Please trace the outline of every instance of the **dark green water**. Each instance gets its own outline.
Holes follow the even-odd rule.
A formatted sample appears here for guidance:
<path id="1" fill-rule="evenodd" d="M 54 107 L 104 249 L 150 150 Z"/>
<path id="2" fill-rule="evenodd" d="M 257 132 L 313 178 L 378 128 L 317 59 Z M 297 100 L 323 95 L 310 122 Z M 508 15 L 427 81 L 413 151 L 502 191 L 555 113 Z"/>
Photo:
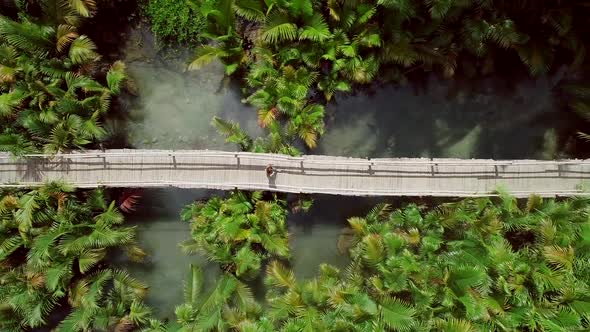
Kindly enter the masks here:
<path id="1" fill-rule="evenodd" d="M 526 78 L 511 82 L 506 78 L 496 77 L 463 81 L 448 81 L 432 77 L 421 86 L 396 87 L 388 86 L 378 89 L 371 94 L 361 93 L 354 96 L 341 96 L 335 104 L 330 105 L 327 132 L 321 139 L 317 153 L 322 154 L 367 157 L 429 157 L 523 159 L 529 158 L 552 159 L 556 150 L 558 133 L 567 127 L 568 121 L 556 104 L 552 91 L 559 75 L 551 79 L 543 78 L 535 80 Z"/>

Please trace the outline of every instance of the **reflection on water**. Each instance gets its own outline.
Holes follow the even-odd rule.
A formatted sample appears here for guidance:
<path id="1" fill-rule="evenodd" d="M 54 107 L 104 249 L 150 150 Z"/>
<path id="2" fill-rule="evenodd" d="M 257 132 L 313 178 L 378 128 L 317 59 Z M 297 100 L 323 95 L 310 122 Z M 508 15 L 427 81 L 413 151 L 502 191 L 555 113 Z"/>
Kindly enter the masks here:
<path id="1" fill-rule="evenodd" d="M 292 251 L 291 265 L 297 278 L 312 278 L 317 275 L 320 264 L 327 263 L 343 269 L 349 262 L 348 256 L 340 254 L 337 244 L 342 230 L 348 225 L 347 219 L 352 216 L 363 216 L 373 205 L 382 200 L 378 198 L 365 198 L 322 195 L 315 195 L 314 205 L 309 213 L 289 215 L 290 246 Z"/>
<path id="2" fill-rule="evenodd" d="M 383 87 L 370 94 L 360 93 L 354 96 L 340 96 L 335 104 L 329 106 L 330 114 L 325 134 L 321 139 L 316 153 L 321 154 L 366 157 L 439 157 L 507 159 L 544 158 L 544 147 L 551 146 L 552 128 L 561 129 L 567 124 L 557 110 L 551 91 L 556 79 L 522 79 L 511 82 L 499 77 L 461 82 L 432 78 L 421 87 Z"/>

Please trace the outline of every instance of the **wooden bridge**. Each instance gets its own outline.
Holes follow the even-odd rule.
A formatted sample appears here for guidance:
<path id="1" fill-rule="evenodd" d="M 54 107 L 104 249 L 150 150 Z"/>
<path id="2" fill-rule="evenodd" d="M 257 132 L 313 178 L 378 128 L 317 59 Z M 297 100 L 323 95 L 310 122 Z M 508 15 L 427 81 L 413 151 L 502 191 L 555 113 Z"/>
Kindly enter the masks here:
<path id="1" fill-rule="evenodd" d="M 198 150 L 167 151 L 163 150 L 106 150 L 53 155 L 29 155 L 16 159 L 8 154 L 0 154 L 0 187 L 35 187 L 52 180 L 62 180 L 81 188 L 102 187 L 165 187 L 260 190 L 299 193 L 315 193 L 362 196 L 445 196 L 461 197 L 489 195 L 499 188 L 504 188 L 516 196 L 523 197 L 534 193 L 544 196 L 565 196 L 590 194 L 586 189 L 590 189 L 590 160 L 562 160 L 558 161 L 516 160 L 506 161 L 484 160 L 406 158 L 386 159 L 368 159 L 310 155 L 299 157 L 271 154 Z M 278 171 L 271 179 L 266 176 L 265 169 L 270 163 Z"/>

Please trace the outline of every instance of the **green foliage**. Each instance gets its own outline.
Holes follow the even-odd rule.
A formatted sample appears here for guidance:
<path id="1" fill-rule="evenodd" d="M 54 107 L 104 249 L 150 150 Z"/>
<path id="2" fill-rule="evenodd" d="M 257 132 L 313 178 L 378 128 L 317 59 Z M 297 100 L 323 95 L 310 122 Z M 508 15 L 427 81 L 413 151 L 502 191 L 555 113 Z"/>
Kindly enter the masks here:
<path id="1" fill-rule="evenodd" d="M 240 278 L 250 278 L 257 275 L 263 261 L 270 257 L 289 258 L 289 250 L 286 223 L 286 202 L 274 198 L 270 200 L 261 200 L 263 193 L 257 192 L 249 194 L 242 192 L 233 192 L 227 200 L 216 197 L 209 199 L 206 203 L 196 202 L 184 208 L 181 215 L 182 219 L 191 223 L 191 231 L 192 239 L 182 244 L 183 250 L 189 253 L 199 251 L 205 254 L 209 260 L 219 263 L 223 270 Z"/>
<path id="2" fill-rule="evenodd" d="M 253 331 L 522 331 L 575 331 L 588 329 L 589 298 L 588 233 L 590 226 L 590 200 L 574 199 L 564 201 L 546 200 L 533 196 L 524 204 L 519 204 L 511 196 L 503 194 L 499 199 L 467 199 L 456 203 L 444 204 L 428 213 L 414 204 L 392 212 L 387 204 L 378 205 L 364 218 L 355 217 L 349 220 L 355 239 L 350 250 L 352 262 L 344 272 L 329 265 L 321 265 L 319 276 L 310 280 L 298 281 L 291 270 L 274 260 L 267 266 L 266 280 L 268 308 L 254 317 Z"/>
<path id="3" fill-rule="evenodd" d="M 102 190 L 80 193 L 76 193 L 69 186 L 53 182 L 36 190 L 3 193 L 0 203 L 0 301 L 0 329 L 7 330 L 33 329 L 45 326 L 51 313 L 69 309 L 62 306 L 66 301 L 71 309 L 69 314 L 60 324 L 59 331 L 103 330 L 143 325 L 146 321 L 150 311 L 141 302 L 148 288 L 125 272 L 107 268 L 104 258 L 116 248 L 135 248 L 135 228 L 121 226 L 124 219 L 113 203 L 107 205 Z"/>
<path id="4" fill-rule="evenodd" d="M 259 124 L 264 128 L 277 121 L 288 133 L 297 137 L 309 148 L 314 148 L 323 131 L 323 112 L 309 98 L 319 91 L 329 102 L 336 92 L 349 92 L 356 86 L 373 82 L 379 73 L 379 80 L 407 81 L 405 74 L 418 69 L 438 72 L 447 77 L 454 76 L 459 63 L 478 64 L 476 69 L 483 73 L 508 58 L 519 59 L 533 76 L 542 75 L 559 65 L 565 64 L 576 70 L 583 62 L 585 53 L 584 38 L 589 7 L 578 3 L 556 1 L 539 4 L 529 2 L 428 0 L 412 1 L 369 0 L 365 1 L 317 0 L 286 1 L 282 0 L 220 0 L 217 7 L 201 2 L 200 9 L 208 23 L 205 34 L 212 42 L 200 48 L 188 69 L 199 69 L 216 57 L 226 65 L 226 74 L 245 77 L 249 93 L 248 102 L 258 108 Z M 302 75 L 293 80 L 293 69 Z"/>
<path id="5" fill-rule="evenodd" d="M 161 38 L 171 41 L 181 43 L 198 43 L 203 39 L 202 34 L 206 25 L 205 18 L 198 9 L 196 5 L 190 5 L 189 1 L 165 0 L 149 0 L 144 9 L 151 23 L 151 28 L 154 33 Z M 213 0 L 208 0 L 212 5 L 216 2 Z"/>
<path id="6" fill-rule="evenodd" d="M 404 312 L 411 314 L 393 316 L 398 327 L 383 321 L 394 330 L 414 328 L 418 321 L 423 329 L 495 331 L 508 330 L 538 330 L 549 326 L 557 330 L 583 330 L 588 328 L 587 312 L 573 303 L 588 303 L 587 289 L 590 280 L 587 274 L 587 243 L 579 238 L 588 228 L 590 208 L 588 199 L 573 199 L 564 201 L 546 200 L 533 196 L 521 208 L 510 195 L 503 195 L 499 201 L 492 199 L 470 199 L 442 205 L 436 210 L 426 213 L 419 207 L 414 205 L 389 213 L 371 213 L 365 218 L 353 218 L 349 221 L 355 235 L 354 245 L 349 249 L 352 261 L 349 273 L 355 275 L 352 282 L 366 292 L 405 303 Z M 412 322 L 400 320 L 407 315 L 417 319 Z"/>
<path id="7" fill-rule="evenodd" d="M 266 266 L 266 305 L 262 306 L 255 301 L 250 290 L 235 277 L 236 271 L 227 270 L 214 286 L 204 292 L 202 272 L 193 265 L 185 289 L 185 303 L 176 309 L 179 326 L 164 326 L 154 321 L 149 331 L 359 331 L 583 331 L 589 328 L 590 299 L 589 295 L 590 199 L 578 198 L 559 201 L 532 196 L 525 202 L 520 202 L 504 192 L 497 198 L 467 199 L 453 203 L 443 204 L 429 211 L 413 204 L 393 211 L 388 204 L 378 204 L 364 217 L 351 217 L 349 221 L 353 238 L 349 248 L 351 263 L 344 271 L 322 263 L 317 278 L 301 280 L 283 263 L 272 261 Z M 211 219 L 226 219 L 230 212 L 221 217 L 219 211 L 228 210 L 241 212 L 252 211 L 252 203 L 242 197 L 229 205 L 220 199 L 186 207 L 182 218 L 192 218 L 191 228 L 210 225 L 209 231 L 200 237 L 213 233 L 212 239 L 227 236 L 214 229 L 232 229 L 229 225 Z M 233 249 L 237 260 L 252 261 L 256 257 L 248 246 Z"/>
<path id="8" fill-rule="evenodd" d="M 117 61 L 108 72 L 106 86 L 93 79 L 95 68 L 100 57 L 93 42 L 86 36 L 78 34 L 76 25 L 80 16 L 90 15 L 95 1 L 74 1 L 48 0 L 41 3 L 45 17 L 41 20 L 22 14 L 19 22 L 0 16 L 0 108 L 0 121 L 2 125 L 0 136 L 0 149 L 18 155 L 34 152 L 57 153 L 83 147 L 103 139 L 107 134 L 100 122 L 109 109 L 111 97 L 120 92 L 126 78 L 125 66 Z"/>
<path id="9" fill-rule="evenodd" d="M 226 137 L 226 142 L 236 144 L 241 151 L 261 153 L 277 153 L 295 156 L 301 155 L 301 152 L 291 144 L 295 138 L 293 133 L 289 133 L 278 125 L 275 121 L 268 126 L 269 134 L 265 137 L 258 137 L 254 140 L 235 122 L 224 120 L 214 116 L 212 123 L 220 134 Z"/>

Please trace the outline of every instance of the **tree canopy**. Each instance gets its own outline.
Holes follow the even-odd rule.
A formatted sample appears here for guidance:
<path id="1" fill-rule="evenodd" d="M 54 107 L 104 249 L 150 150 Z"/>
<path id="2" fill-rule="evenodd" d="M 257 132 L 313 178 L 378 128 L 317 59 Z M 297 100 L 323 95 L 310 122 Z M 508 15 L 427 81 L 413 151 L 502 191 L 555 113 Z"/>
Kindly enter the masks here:
<path id="1" fill-rule="evenodd" d="M 141 261 L 146 254 L 135 242 L 135 228 L 122 226 L 124 219 L 113 202 L 107 203 L 103 191 L 76 192 L 67 185 L 52 183 L 36 190 L 4 192 L 0 201 L 0 326 L 3 331 L 18 331 L 44 327 L 53 323 L 49 317 L 58 313 L 69 313 L 58 325 L 59 331 L 81 331 L 129 328 L 143 323 L 150 311 L 142 302 L 148 286 L 129 276 L 125 271 L 108 266 L 107 257 L 117 249 L 124 250 L 133 261 Z"/>
<path id="2" fill-rule="evenodd" d="M 108 135 L 100 121 L 109 110 L 112 96 L 119 94 L 126 78 L 125 65 L 121 62 L 116 62 L 110 66 L 103 83 L 98 82 L 100 58 L 95 45 L 88 37 L 79 33 L 78 28 L 84 18 L 92 15 L 95 6 L 94 1 L 43 0 L 38 2 L 42 12 L 40 18 L 21 11 L 18 21 L 0 15 L 0 120 L 2 124 L 0 135 L 0 150 L 9 151 L 16 155 L 35 152 L 56 153 L 81 148 L 104 139 Z"/>
<path id="3" fill-rule="evenodd" d="M 534 195 L 525 201 L 520 201 L 502 192 L 498 198 L 466 199 L 429 208 L 412 204 L 393 210 L 391 205 L 383 203 L 377 205 L 364 217 L 352 217 L 348 219 L 350 229 L 341 236 L 339 246 L 350 254 L 351 264 L 344 270 L 325 264 L 321 265 L 318 277 L 306 280 L 298 280 L 285 261 L 272 261 L 266 267 L 264 282 L 266 286 L 265 305 L 257 304 L 248 289 L 232 272 L 224 274 L 208 296 L 201 296 L 202 283 L 199 271 L 195 266 L 187 283 L 185 304 L 177 308 L 178 323 L 165 325 L 153 320 L 149 331 L 374 331 L 580 331 L 588 329 L 590 308 L 588 249 L 590 245 L 590 198 L 576 198 L 564 200 L 544 199 Z"/>

